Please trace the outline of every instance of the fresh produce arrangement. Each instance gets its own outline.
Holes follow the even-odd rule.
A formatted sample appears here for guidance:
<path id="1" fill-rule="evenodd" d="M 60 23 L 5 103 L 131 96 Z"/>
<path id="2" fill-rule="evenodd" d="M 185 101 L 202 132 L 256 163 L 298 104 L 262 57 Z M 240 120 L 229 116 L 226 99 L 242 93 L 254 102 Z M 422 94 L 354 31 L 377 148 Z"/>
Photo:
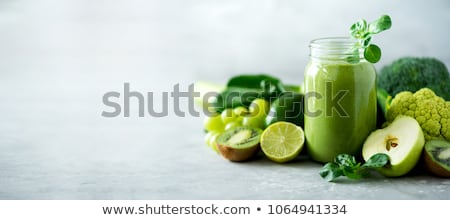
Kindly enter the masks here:
<path id="1" fill-rule="evenodd" d="M 300 87 L 296 86 L 284 86 L 277 78 L 264 74 L 246 74 L 231 78 L 224 89 L 218 86 L 204 82 L 195 85 L 196 91 L 205 91 L 209 89 L 217 89 L 208 92 L 217 92 L 221 98 L 208 103 L 198 102 L 203 108 L 212 109 L 210 116 L 206 116 L 204 120 L 204 127 L 207 132 L 205 139 L 206 144 L 224 157 L 232 161 L 243 161 L 248 160 L 262 149 L 271 160 L 278 162 L 287 162 L 295 158 L 300 152 L 303 146 L 304 138 L 302 127 L 303 123 L 303 94 L 299 93 Z"/>
<path id="2" fill-rule="evenodd" d="M 444 63 L 435 58 L 403 57 L 384 67 L 379 71 L 376 85 L 377 129 L 373 129 L 360 147 L 360 154 L 339 153 L 332 161 L 328 160 L 318 174 L 327 181 L 334 181 L 343 176 L 352 179 L 359 179 L 367 176 L 374 171 L 388 177 L 399 177 L 407 174 L 417 166 L 421 166 L 437 176 L 450 177 L 450 76 Z M 305 134 L 305 118 L 308 113 L 307 100 L 311 95 L 305 92 L 304 85 L 296 86 L 285 84 L 277 77 L 266 74 L 243 74 L 232 77 L 225 85 L 206 82 L 197 82 L 194 87 L 201 96 L 194 101 L 202 108 L 208 110 L 209 114 L 204 119 L 205 143 L 224 158 L 234 162 L 242 162 L 254 159 L 256 154 L 263 154 L 268 159 L 277 163 L 284 163 L 292 161 L 304 150 L 308 140 Z M 356 40 L 352 54 L 363 51 L 365 61 L 376 62 L 381 58 L 381 48 L 371 43 L 372 35 L 391 28 L 390 16 L 383 16 L 371 23 L 361 20 L 350 27 L 351 36 Z M 353 64 L 356 60 L 349 56 L 346 61 Z M 203 99 L 207 93 L 215 95 L 207 99 Z"/>

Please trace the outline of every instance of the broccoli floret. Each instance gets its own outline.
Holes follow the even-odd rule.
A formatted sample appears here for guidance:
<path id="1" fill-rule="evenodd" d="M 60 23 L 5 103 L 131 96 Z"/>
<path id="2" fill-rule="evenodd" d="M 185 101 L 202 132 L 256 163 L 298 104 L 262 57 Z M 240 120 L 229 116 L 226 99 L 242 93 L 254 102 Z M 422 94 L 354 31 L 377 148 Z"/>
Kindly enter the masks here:
<path id="1" fill-rule="evenodd" d="M 444 63 L 434 58 L 403 57 L 393 62 L 393 63 L 382 68 L 378 76 L 378 87 L 385 89 L 390 94 L 393 96 L 400 92 L 405 91 L 415 92 L 422 88 L 426 87 L 431 89 L 439 96 L 446 100 L 450 100 L 450 76 L 447 68 Z"/>

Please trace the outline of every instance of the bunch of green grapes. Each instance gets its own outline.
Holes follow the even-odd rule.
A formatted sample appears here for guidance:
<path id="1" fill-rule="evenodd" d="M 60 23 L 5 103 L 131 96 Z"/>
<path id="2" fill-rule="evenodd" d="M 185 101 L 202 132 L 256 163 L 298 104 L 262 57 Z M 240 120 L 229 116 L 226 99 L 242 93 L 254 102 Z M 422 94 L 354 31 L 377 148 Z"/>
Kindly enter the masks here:
<path id="1" fill-rule="evenodd" d="M 269 111 L 270 105 L 266 100 L 262 99 L 253 100 L 248 109 L 244 107 L 240 106 L 233 109 L 232 108 L 226 109 L 220 114 L 205 117 L 204 122 L 204 129 L 208 132 L 205 137 L 205 141 L 208 146 L 217 151 L 215 144 L 217 138 L 223 131 L 235 128 L 241 126 L 246 126 L 263 129 L 265 128 L 265 119 Z"/>

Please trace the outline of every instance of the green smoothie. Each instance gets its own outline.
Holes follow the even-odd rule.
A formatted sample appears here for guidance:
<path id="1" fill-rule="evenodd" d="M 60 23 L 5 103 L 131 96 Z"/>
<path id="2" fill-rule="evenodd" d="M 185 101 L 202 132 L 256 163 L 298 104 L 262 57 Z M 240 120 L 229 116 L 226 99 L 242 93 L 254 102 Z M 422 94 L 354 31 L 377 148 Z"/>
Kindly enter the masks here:
<path id="1" fill-rule="evenodd" d="M 305 101 L 305 130 L 306 142 L 309 153 L 314 160 L 322 162 L 331 162 L 339 153 L 345 153 L 355 155 L 360 155 L 361 150 L 363 143 L 370 132 L 374 130 L 376 125 L 376 111 L 377 107 L 376 94 L 376 73 L 373 65 L 365 61 L 362 61 L 355 64 L 351 64 L 344 61 L 330 61 L 316 60 L 312 59 L 307 66 L 305 72 L 305 92 L 306 96 Z"/>

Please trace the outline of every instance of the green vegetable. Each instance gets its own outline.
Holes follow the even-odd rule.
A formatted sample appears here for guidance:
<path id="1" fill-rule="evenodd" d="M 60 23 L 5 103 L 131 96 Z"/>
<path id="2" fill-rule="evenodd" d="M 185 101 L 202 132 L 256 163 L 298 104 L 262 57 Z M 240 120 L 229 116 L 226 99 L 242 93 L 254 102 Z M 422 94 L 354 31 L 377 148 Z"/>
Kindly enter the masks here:
<path id="1" fill-rule="evenodd" d="M 447 68 L 444 63 L 437 59 L 433 58 L 404 57 L 394 61 L 394 62 L 382 68 L 378 77 L 378 87 L 385 89 L 389 93 L 394 96 L 399 92 L 406 91 L 415 92 L 422 88 L 426 87 L 431 89 L 439 96 L 450 102 L 450 76 Z"/>
<path id="2" fill-rule="evenodd" d="M 266 74 L 245 74 L 241 75 L 235 76 L 228 80 L 227 87 L 248 88 L 260 89 L 262 86 L 266 86 L 266 83 L 265 85 L 261 85 L 261 83 L 265 82 L 269 82 L 273 85 L 275 86 L 280 83 L 279 79 L 272 76 L 270 76 Z"/>
<path id="3" fill-rule="evenodd" d="M 389 95 L 386 90 L 385 90 L 381 88 L 377 88 L 377 127 L 382 127 L 383 123 L 385 123 L 386 119 L 387 109 L 390 105 L 390 103 L 392 100 L 392 96 Z"/>
<path id="4" fill-rule="evenodd" d="M 285 92 L 276 100 L 271 104 L 270 110 L 265 120 L 266 122 L 266 126 L 270 126 L 269 125 L 279 121 L 284 121 L 293 123 L 303 128 L 304 126 L 304 95 L 299 93 L 293 92 Z"/>
<path id="5" fill-rule="evenodd" d="M 293 85 L 287 84 L 288 85 L 283 85 L 285 90 L 288 92 L 293 92 L 302 93 L 303 95 L 303 90 L 302 86 L 297 85 Z"/>
<path id="6" fill-rule="evenodd" d="M 341 176 L 345 176 L 351 179 L 359 179 L 366 175 L 367 175 L 368 171 L 372 169 L 381 168 L 389 163 L 389 159 L 388 155 L 382 153 L 378 153 L 369 158 L 366 162 L 362 165 L 356 161 L 355 157 L 347 154 L 340 154 L 335 158 L 334 162 L 330 162 L 324 165 L 319 174 L 323 178 L 328 181 L 333 181 L 337 178 Z"/>
<path id="7" fill-rule="evenodd" d="M 262 98 L 270 102 L 274 100 L 281 94 L 286 91 L 285 87 L 278 78 L 273 77 L 266 74 L 246 74 L 233 77 L 228 81 L 227 86 L 217 97 L 215 101 L 211 103 L 216 112 L 221 112 L 225 109 L 230 108 L 234 108 L 240 106 L 248 107 L 253 100 L 257 98 Z M 291 89 L 297 89 L 292 87 L 291 87 Z"/>
<path id="8" fill-rule="evenodd" d="M 387 112 L 387 108 L 389 107 L 392 100 L 392 96 L 385 90 L 381 88 L 377 88 L 377 100 L 379 104 L 383 115 L 386 116 Z"/>
<path id="9" fill-rule="evenodd" d="M 364 56 L 366 60 L 372 63 L 376 63 L 380 60 L 381 56 L 381 50 L 377 45 L 371 44 L 364 50 Z"/>
<path id="10" fill-rule="evenodd" d="M 424 88 L 414 93 L 407 91 L 398 93 L 392 101 L 390 107 L 388 107 L 387 116 L 387 121 L 391 122 L 399 115 L 406 115 L 415 118 L 420 125 L 423 131 L 426 140 L 439 139 L 445 139 L 450 142 L 450 105 L 442 98 L 438 96 L 431 90 L 427 88 Z"/>
<path id="11" fill-rule="evenodd" d="M 232 106 L 237 107 L 241 106 L 248 107 L 253 99 L 261 97 L 273 100 L 277 98 L 275 94 L 270 94 L 270 89 L 275 89 L 277 92 L 282 91 L 298 92 L 302 93 L 302 89 L 300 85 L 290 85 L 292 84 L 281 85 L 280 80 L 272 76 L 264 74 L 245 74 L 233 77 L 228 83 L 227 86 L 222 85 L 211 82 L 199 81 L 194 84 L 194 92 L 198 93 L 199 95 L 194 96 L 194 100 L 197 106 L 204 108 L 214 107 L 209 110 L 217 110 L 217 112 L 222 112 L 223 110 Z M 209 100 L 204 100 L 204 97 L 209 93 L 215 93 L 220 94 L 221 100 L 216 99 L 220 96 L 209 97 Z M 264 92 L 265 90 L 269 90 L 269 94 Z M 244 97 L 240 95 L 245 94 Z M 221 105 L 224 107 L 217 107 Z"/>
<path id="12" fill-rule="evenodd" d="M 381 57 L 381 49 L 376 45 L 370 43 L 372 39 L 372 35 L 377 34 L 385 30 L 388 30 L 392 25 L 391 18 L 387 15 L 383 15 L 378 19 L 370 23 L 363 19 L 362 19 L 355 23 L 350 27 L 350 32 L 352 37 L 357 40 L 352 53 L 353 55 L 348 58 L 348 61 L 352 63 L 359 61 L 359 50 L 364 48 L 364 58 L 371 63 L 375 63 L 379 61 Z"/>

